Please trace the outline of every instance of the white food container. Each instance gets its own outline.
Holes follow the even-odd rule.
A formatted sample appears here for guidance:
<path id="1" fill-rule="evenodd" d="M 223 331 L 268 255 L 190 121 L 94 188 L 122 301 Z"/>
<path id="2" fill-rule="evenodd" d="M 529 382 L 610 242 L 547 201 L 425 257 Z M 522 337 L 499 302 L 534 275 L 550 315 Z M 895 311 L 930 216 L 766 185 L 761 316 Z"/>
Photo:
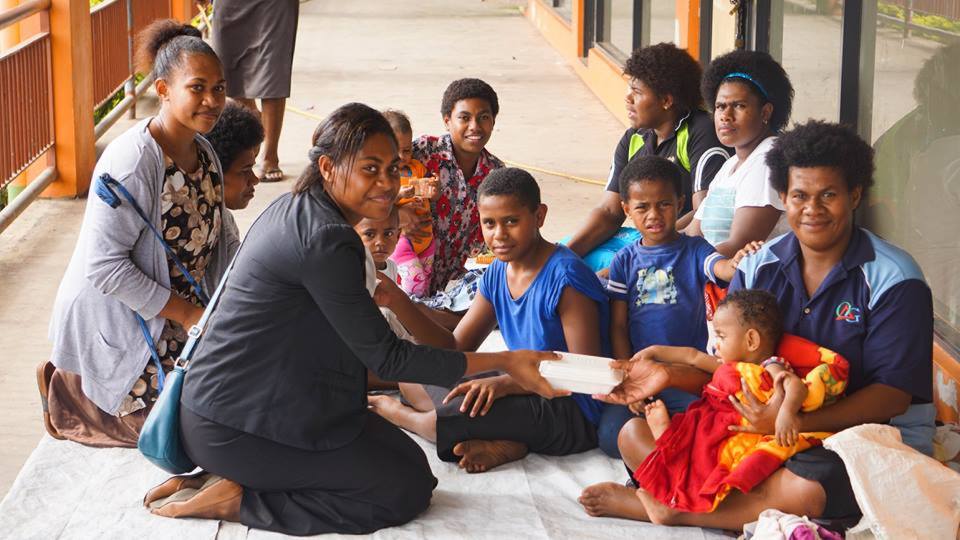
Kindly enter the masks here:
<path id="1" fill-rule="evenodd" d="M 623 380 L 624 374 L 622 370 L 610 368 L 609 363 L 612 359 L 601 357 L 563 352 L 559 352 L 561 359 L 557 361 L 544 361 L 540 363 L 539 370 L 542 376 L 555 388 L 588 395 L 609 393 Z"/>

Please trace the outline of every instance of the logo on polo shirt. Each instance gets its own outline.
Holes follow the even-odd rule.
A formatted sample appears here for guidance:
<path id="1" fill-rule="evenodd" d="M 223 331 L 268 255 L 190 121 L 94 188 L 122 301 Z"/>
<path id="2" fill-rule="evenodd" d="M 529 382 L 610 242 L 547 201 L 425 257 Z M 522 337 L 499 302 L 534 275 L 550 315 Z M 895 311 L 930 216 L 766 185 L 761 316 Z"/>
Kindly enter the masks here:
<path id="1" fill-rule="evenodd" d="M 860 308 L 855 307 L 849 302 L 844 301 L 837 305 L 836 312 L 836 320 L 851 323 L 856 323 L 860 321 L 861 313 Z"/>

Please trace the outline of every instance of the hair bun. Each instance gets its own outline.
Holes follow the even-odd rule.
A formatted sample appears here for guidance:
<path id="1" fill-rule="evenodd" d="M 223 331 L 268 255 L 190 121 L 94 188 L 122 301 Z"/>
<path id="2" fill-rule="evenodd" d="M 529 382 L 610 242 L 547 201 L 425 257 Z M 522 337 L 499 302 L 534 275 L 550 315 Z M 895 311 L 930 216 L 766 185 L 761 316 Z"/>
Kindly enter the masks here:
<path id="1" fill-rule="evenodd" d="M 153 68 L 156 57 L 162 48 L 171 41 L 180 36 L 196 37 L 202 39 L 202 35 L 199 29 L 187 24 L 182 24 L 172 19 L 160 19 L 151 23 L 138 34 L 137 38 L 138 42 L 136 63 L 138 70 L 142 73 L 149 73 Z"/>

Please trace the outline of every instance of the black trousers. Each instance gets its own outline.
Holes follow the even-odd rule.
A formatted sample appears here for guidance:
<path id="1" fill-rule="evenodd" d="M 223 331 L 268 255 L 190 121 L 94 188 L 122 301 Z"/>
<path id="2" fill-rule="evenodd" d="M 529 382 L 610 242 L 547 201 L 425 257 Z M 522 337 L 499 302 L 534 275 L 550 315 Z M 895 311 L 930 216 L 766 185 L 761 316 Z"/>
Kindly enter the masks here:
<path id="1" fill-rule="evenodd" d="M 373 413 L 367 414 L 366 427 L 358 438 L 344 447 L 328 451 L 309 451 L 284 445 L 215 423 L 181 407 L 181 430 L 186 453 L 203 469 L 236 482 L 244 488 L 240 514 L 241 522 L 249 527 L 296 535 L 312 535 L 326 533 L 367 534 L 383 528 L 407 523 L 428 508 L 436 481 L 421 448 L 399 429 Z"/>
<path id="2" fill-rule="evenodd" d="M 598 447 L 597 428 L 584 417 L 580 408 L 572 398 L 566 397 L 549 400 L 536 395 L 513 395 L 497 399 L 485 416 L 472 417 L 459 411 L 463 399 L 461 395 L 445 405 L 441 402 L 450 389 L 434 386 L 425 386 L 437 410 L 437 455 L 443 461 L 458 461 L 459 457 L 453 454 L 453 447 L 458 443 L 469 440 L 509 440 L 526 444 L 530 452 L 548 455 L 568 455 L 586 451 Z"/>

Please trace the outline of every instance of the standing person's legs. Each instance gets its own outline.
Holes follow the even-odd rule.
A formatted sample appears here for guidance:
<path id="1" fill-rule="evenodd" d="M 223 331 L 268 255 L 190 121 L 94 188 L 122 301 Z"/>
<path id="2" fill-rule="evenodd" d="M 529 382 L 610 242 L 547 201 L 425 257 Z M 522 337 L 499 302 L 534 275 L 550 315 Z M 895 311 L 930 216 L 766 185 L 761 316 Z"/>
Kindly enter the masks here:
<path id="1" fill-rule="evenodd" d="M 364 534 L 410 521 L 427 508 L 436 483 L 422 450 L 400 430 L 374 414 L 367 415 L 366 425 L 358 438 L 343 447 L 327 451 L 311 451 L 287 446 L 217 424 L 181 408 L 181 428 L 185 449 L 197 465 L 212 473 L 229 479 L 243 486 L 239 520 L 250 527 L 297 535 L 309 535 L 327 533 Z"/>
<path id="2" fill-rule="evenodd" d="M 279 167 L 279 158 L 278 154 L 279 140 L 283 122 L 286 98 L 265 98 L 261 100 L 262 114 L 261 119 L 264 129 L 263 167 L 263 182 L 279 181 L 283 179 L 283 174 Z"/>
<path id="3" fill-rule="evenodd" d="M 286 98 L 268 98 L 259 100 L 262 107 L 258 108 L 256 98 L 247 98 L 233 97 L 232 99 L 255 114 L 262 123 L 264 130 L 264 139 L 262 151 L 262 176 L 261 181 L 270 182 L 283 180 L 283 174 L 279 167 L 279 159 L 278 152 L 280 135 L 282 128 Z"/>

